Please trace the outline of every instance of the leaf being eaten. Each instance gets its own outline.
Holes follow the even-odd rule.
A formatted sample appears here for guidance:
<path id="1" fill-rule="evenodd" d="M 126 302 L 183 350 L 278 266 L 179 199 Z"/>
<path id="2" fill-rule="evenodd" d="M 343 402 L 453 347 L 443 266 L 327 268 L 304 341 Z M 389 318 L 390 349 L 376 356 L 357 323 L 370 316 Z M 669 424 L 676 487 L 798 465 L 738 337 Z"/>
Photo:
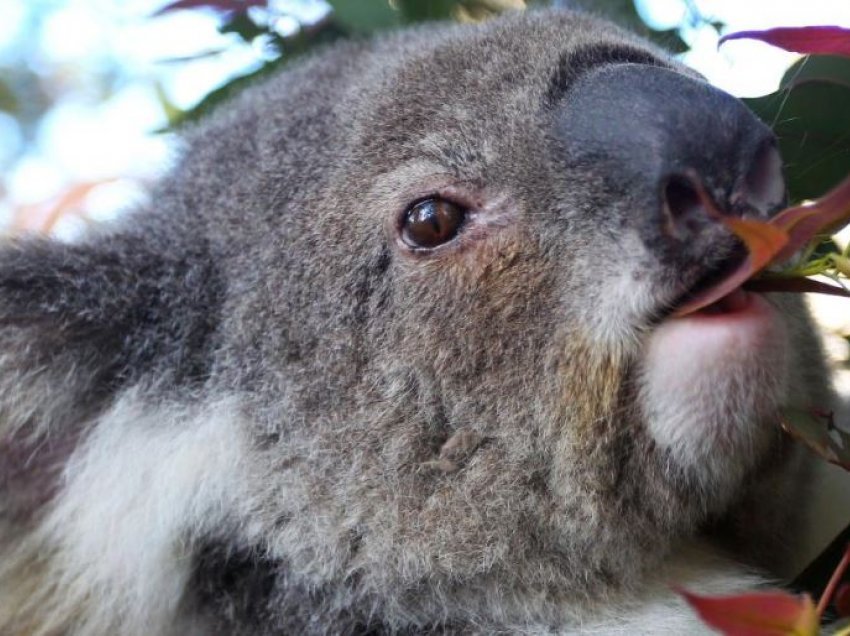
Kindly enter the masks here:
<path id="1" fill-rule="evenodd" d="M 847 279 L 850 272 L 850 256 L 846 253 L 814 257 L 816 248 L 827 235 L 850 222 L 850 176 L 820 199 L 787 208 L 768 221 L 735 218 L 720 211 L 701 188 L 696 188 L 703 206 L 709 215 L 721 222 L 741 240 L 747 250 L 747 258 L 710 287 L 694 296 L 677 308 L 675 315 L 682 316 L 695 312 L 715 302 L 742 285 L 758 291 L 778 291 L 795 292 L 812 291 L 850 297 L 841 281 Z M 824 275 L 839 283 L 835 286 L 808 279 L 814 275 Z"/>
<path id="2" fill-rule="evenodd" d="M 750 593 L 731 596 L 716 597 L 700 596 L 680 589 L 679 592 L 705 623 L 729 636 L 816 636 L 819 632 L 819 620 L 814 603 L 808 595 L 797 596 L 782 591 Z"/>

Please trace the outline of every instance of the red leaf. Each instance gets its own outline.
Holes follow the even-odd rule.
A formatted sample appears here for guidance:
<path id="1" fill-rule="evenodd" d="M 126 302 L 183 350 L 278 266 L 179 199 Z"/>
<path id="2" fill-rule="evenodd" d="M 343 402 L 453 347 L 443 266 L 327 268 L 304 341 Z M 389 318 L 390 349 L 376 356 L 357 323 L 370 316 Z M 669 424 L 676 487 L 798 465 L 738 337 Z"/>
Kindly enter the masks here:
<path id="1" fill-rule="evenodd" d="M 716 302 L 736 289 L 741 286 L 759 271 L 754 262 L 752 256 L 748 255 L 742 263 L 732 272 L 714 285 L 692 296 L 686 301 L 677 307 L 672 316 L 681 317 L 696 312 Z"/>
<path id="2" fill-rule="evenodd" d="M 834 604 L 837 612 L 840 617 L 846 617 L 850 616 L 850 584 L 844 582 L 837 590 L 835 595 Z"/>
<path id="3" fill-rule="evenodd" d="M 61 218 L 73 215 L 85 216 L 85 202 L 89 194 L 98 187 L 115 182 L 118 178 L 107 178 L 99 181 L 83 182 L 72 186 L 57 197 L 39 203 L 22 206 L 13 214 L 13 227 L 18 230 L 28 229 L 49 232 Z"/>
<path id="4" fill-rule="evenodd" d="M 778 253 L 782 250 L 789 240 L 784 230 L 766 222 L 729 216 L 722 213 L 713 203 L 698 182 L 694 182 L 695 188 L 708 215 L 720 221 L 734 233 L 746 246 L 748 253 L 743 262 L 726 276 L 710 287 L 691 297 L 676 309 L 674 316 L 683 316 L 699 310 L 717 301 L 735 290 L 773 261 Z"/>
<path id="5" fill-rule="evenodd" d="M 257 6 L 264 6 L 267 4 L 266 0 L 176 0 L 164 6 L 155 12 L 152 16 L 157 16 L 177 10 L 204 8 L 210 8 L 224 12 L 230 12 L 244 10 L 250 7 Z"/>
<path id="6" fill-rule="evenodd" d="M 831 231 L 850 221 L 850 176 L 840 183 L 825 195 L 814 201 L 785 209 L 769 222 L 789 233 L 789 242 L 776 258 L 780 262 L 786 260 L 818 234 L 827 234 Z"/>
<path id="7" fill-rule="evenodd" d="M 771 263 L 780 263 L 787 260 L 819 234 L 826 234 L 850 221 L 850 176 L 824 196 L 814 201 L 785 209 L 768 222 L 737 218 L 726 215 L 718 209 L 699 185 L 695 182 L 695 188 L 708 215 L 721 221 L 744 242 L 748 251 L 746 259 L 725 277 L 679 306 L 673 315 L 683 316 L 708 306 L 741 286 Z M 840 288 L 815 282 L 803 283 L 801 279 L 788 279 L 783 283 L 778 278 L 755 282 L 750 287 L 762 287 L 762 291 L 812 291 L 847 296 L 846 292 Z"/>
<path id="8" fill-rule="evenodd" d="M 833 26 L 811 26 L 807 27 L 783 27 L 770 29 L 762 31 L 744 31 L 728 34 L 720 38 L 719 45 L 731 40 L 746 39 L 755 39 L 784 49 L 788 51 L 806 54 L 828 54 L 850 56 L 850 29 Z"/>
<path id="9" fill-rule="evenodd" d="M 788 238 L 785 228 L 776 224 L 749 219 L 741 219 L 733 217 L 724 217 L 722 221 L 734 234 L 744 242 L 749 252 L 755 272 L 759 271 L 774 260 L 787 244 Z"/>
<path id="10" fill-rule="evenodd" d="M 678 590 L 705 623 L 729 636 L 815 636 L 819 629 L 819 622 L 814 603 L 808 595 L 798 596 L 783 592 L 748 593 L 734 596 L 716 597 L 707 597 L 695 595 L 683 590 Z"/>

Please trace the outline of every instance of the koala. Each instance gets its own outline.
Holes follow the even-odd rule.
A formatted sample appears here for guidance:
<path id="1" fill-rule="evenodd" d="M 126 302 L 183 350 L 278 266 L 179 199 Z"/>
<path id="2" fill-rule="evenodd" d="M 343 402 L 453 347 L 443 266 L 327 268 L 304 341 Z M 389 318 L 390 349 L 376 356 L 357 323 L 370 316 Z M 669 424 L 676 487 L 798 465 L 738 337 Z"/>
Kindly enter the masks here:
<path id="1" fill-rule="evenodd" d="M 775 138 L 745 107 L 647 42 L 597 18 L 562 9 L 508 15 L 481 25 L 435 25 L 332 46 L 244 93 L 184 135 L 177 164 L 138 210 L 71 243 L 24 236 L 3 242 L 0 257 L 0 633 L 12 635 L 557 634 L 695 634 L 708 632 L 671 586 L 706 594 L 732 593 L 777 581 L 804 516 L 808 461 L 777 427 L 780 408 L 829 404 L 831 393 L 818 338 L 798 297 L 737 291 L 698 313 L 676 318 L 676 307 L 744 258 L 741 244 L 705 209 L 701 191 L 729 214 L 766 219 L 784 206 L 785 190 Z"/>

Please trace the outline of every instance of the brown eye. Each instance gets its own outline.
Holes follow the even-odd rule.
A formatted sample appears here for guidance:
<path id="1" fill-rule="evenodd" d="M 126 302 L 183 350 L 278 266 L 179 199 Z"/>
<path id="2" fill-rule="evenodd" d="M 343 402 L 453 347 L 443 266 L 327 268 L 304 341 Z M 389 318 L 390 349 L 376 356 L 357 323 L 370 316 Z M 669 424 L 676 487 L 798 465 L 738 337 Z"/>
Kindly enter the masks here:
<path id="1" fill-rule="evenodd" d="M 458 205 L 442 199 L 432 198 L 421 201 L 408 209 L 403 220 L 401 231 L 403 241 L 410 247 L 419 248 L 433 248 L 447 242 L 456 236 L 466 217 L 466 210 Z"/>

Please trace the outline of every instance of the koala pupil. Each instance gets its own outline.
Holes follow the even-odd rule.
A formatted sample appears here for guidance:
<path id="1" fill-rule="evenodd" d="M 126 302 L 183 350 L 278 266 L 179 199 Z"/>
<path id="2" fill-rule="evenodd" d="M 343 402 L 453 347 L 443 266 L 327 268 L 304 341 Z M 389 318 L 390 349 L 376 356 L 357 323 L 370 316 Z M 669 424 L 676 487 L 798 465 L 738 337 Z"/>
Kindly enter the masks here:
<path id="1" fill-rule="evenodd" d="M 407 212 L 402 229 L 402 236 L 405 243 L 410 246 L 424 248 L 435 247 L 453 238 L 459 230 L 465 218 L 465 211 L 458 206 L 446 200 L 431 198 L 416 204 Z"/>

